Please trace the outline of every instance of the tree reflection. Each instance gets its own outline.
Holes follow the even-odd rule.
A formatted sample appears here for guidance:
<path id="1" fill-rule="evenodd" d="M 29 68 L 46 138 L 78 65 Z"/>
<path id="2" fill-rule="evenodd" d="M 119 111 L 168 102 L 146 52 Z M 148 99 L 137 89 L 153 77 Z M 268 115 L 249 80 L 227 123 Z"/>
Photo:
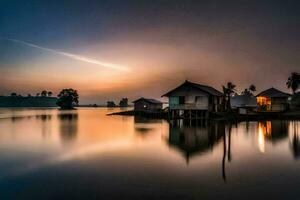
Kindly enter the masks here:
<path id="1" fill-rule="evenodd" d="M 295 122 L 295 121 L 290 123 L 291 139 L 291 146 L 290 144 L 292 152 L 295 159 L 299 159 L 300 155 L 300 144 L 299 127 L 299 122 Z"/>
<path id="2" fill-rule="evenodd" d="M 60 113 L 58 116 L 60 123 L 60 132 L 61 140 L 66 143 L 68 143 L 72 141 L 76 138 L 78 129 L 78 114 L 76 113 Z"/>
<path id="3" fill-rule="evenodd" d="M 226 182 L 226 170 L 225 166 L 226 162 L 226 154 L 227 150 L 226 143 L 226 135 L 224 131 L 223 138 L 223 151 L 222 166 L 222 177 L 225 182 Z"/>
<path id="4" fill-rule="evenodd" d="M 222 167 L 222 177 L 224 181 L 225 183 L 226 181 L 226 156 L 227 154 L 227 158 L 228 162 L 231 162 L 232 158 L 231 147 L 231 139 L 232 125 L 230 122 L 228 125 L 228 151 L 227 151 L 226 134 L 224 131 L 223 138 L 223 150 Z M 237 124 L 236 125 L 237 127 Z"/>
<path id="5" fill-rule="evenodd" d="M 51 124 L 49 122 L 51 121 L 52 117 L 52 115 L 48 114 L 40 114 L 42 115 L 37 115 L 34 117 L 38 120 L 41 120 L 42 124 L 41 127 L 42 125 L 42 136 L 45 138 L 49 136 L 51 132 Z"/>

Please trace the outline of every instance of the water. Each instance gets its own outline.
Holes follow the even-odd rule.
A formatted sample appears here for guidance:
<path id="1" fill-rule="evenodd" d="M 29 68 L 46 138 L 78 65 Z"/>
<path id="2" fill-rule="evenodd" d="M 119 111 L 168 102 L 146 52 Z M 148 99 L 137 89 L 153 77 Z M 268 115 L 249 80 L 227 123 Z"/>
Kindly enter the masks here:
<path id="1" fill-rule="evenodd" d="M 300 182 L 300 121 L 284 121 L 242 122 L 238 124 L 176 121 L 169 124 L 166 120 L 149 120 L 127 116 L 107 116 L 106 114 L 117 110 L 103 108 L 95 109 L 82 108 L 74 111 L 60 111 L 53 109 L 0 109 L 0 199 L 213 199 L 260 199 L 264 198 L 281 199 L 285 198 L 298 199 L 300 194 L 299 186 Z"/>

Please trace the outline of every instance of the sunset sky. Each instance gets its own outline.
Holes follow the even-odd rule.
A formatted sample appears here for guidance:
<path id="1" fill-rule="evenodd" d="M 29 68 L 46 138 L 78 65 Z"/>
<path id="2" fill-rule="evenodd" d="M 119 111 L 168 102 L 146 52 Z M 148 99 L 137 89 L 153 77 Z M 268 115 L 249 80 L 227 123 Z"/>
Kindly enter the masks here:
<path id="1" fill-rule="evenodd" d="M 56 95 L 62 88 L 73 88 L 79 91 L 81 103 L 104 103 L 108 100 L 116 100 L 125 96 L 132 100 L 141 96 L 159 98 L 164 93 L 186 79 L 197 82 L 211 85 L 218 89 L 228 81 L 234 82 L 240 90 L 253 83 L 259 92 L 272 86 L 286 91 L 285 81 L 292 71 L 300 71 L 300 4 L 295 1 L 208 1 L 168 0 L 120 0 L 76 1 L 0 0 L 0 95 L 7 95 L 14 91 L 23 95 L 38 93 L 44 89 L 53 91 Z"/>

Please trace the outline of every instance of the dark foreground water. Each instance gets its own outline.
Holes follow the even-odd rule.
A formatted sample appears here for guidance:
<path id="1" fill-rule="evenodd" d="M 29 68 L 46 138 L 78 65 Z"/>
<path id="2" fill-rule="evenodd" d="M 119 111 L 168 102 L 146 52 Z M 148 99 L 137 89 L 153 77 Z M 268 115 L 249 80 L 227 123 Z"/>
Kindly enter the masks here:
<path id="1" fill-rule="evenodd" d="M 133 117 L 113 116 L 106 116 L 106 114 L 117 110 L 101 109 L 80 109 L 72 111 L 62 111 L 47 109 L 0 109 L 0 199 L 8 200 L 15 199 L 170 199 L 300 199 L 300 121 L 279 121 L 243 122 L 238 124 L 178 121 L 170 123 L 163 120 L 147 120 Z"/>

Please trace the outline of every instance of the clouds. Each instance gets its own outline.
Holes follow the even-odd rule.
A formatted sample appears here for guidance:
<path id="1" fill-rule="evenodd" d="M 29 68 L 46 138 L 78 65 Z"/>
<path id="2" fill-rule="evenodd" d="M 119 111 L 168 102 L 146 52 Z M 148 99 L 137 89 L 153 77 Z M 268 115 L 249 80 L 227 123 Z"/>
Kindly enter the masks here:
<path id="1" fill-rule="evenodd" d="M 61 51 L 43 47 L 30 43 L 19 40 L 13 39 L 6 39 L 8 40 L 17 43 L 25 45 L 31 47 L 36 48 L 41 50 L 46 51 L 63 56 L 76 60 L 92 64 L 99 65 L 99 66 L 115 70 L 122 71 L 128 71 L 130 70 L 128 67 L 111 63 L 109 63 L 86 57 L 81 55 L 78 55 Z"/>

